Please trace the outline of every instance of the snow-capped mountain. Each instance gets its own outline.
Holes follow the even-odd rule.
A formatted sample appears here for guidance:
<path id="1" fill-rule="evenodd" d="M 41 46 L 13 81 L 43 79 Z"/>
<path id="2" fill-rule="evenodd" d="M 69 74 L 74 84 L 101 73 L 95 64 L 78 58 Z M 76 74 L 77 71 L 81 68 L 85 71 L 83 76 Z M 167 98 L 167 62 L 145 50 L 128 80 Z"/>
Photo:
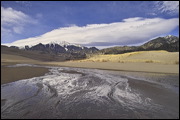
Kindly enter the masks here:
<path id="1" fill-rule="evenodd" d="M 4 45 L 5 45 L 9 47 L 11 46 L 15 46 L 21 49 L 24 49 L 25 47 L 26 46 L 31 47 L 36 45 L 40 43 L 45 45 L 46 44 L 53 45 L 57 44 L 63 47 L 70 46 L 71 45 L 83 48 L 83 46 L 75 44 L 72 44 L 65 41 L 48 41 L 50 40 L 46 41 L 36 41 L 38 40 L 29 42 L 28 39 L 26 40 L 19 40 L 11 43 L 3 44 Z"/>
<path id="2" fill-rule="evenodd" d="M 2 51 L 2 48 L 5 53 L 16 54 L 30 58 L 31 58 L 44 61 L 63 61 L 67 60 L 82 59 L 88 57 L 85 55 L 95 53 L 99 51 L 97 48 L 93 47 L 89 48 L 74 44 L 71 44 L 65 41 L 61 42 L 54 41 L 46 44 L 44 44 L 40 43 L 35 45 L 30 45 L 20 46 L 20 49 L 19 46 L 13 46 L 15 45 L 11 46 L 12 44 L 7 45 L 10 47 L 4 46 L 3 48 L 1 44 L 1 49 Z"/>
<path id="3" fill-rule="evenodd" d="M 168 44 L 169 42 L 169 44 L 177 42 L 179 39 L 178 37 L 172 35 L 168 35 L 164 37 L 167 41 Z"/>
<path id="4" fill-rule="evenodd" d="M 172 35 L 168 35 L 163 38 L 167 39 L 176 39 L 177 37 Z"/>
<path id="5" fill-rule="evenodd" d="M 56 53 L 54 54 L 63 53 L 84 53 L 82 54 L 87 53 L 93 53 L 97 51 L 98 51 L 98 49 L 94 47 L 89 48 L 78 45 L 71 44 L 67 42 L 63 42 L 65 41 L 61 42 L 53 42 L 46 44 L 39 43 L 39 44 L 29 47 L 30 46 L 26 46 L 22 49 L 28 50 L 35 51 L 33 50 L 37 51 L 41 51 L 47 53 Z"/>
<path id="6" fill-rule="evenodd" d="M 12 43 L 4 44 L 2 45 L 5 45 L 9 47 L 12 46 L 21 49 L 29 50 L 34 51 L 32 50 L 40 51 L 48 53 L 56 53 L 54 54 L 63 53 L 72 53 L 77 52 L 88 53 L 92 53 L 96 51 L 98 51 L 98 49 L 94 47 L 90 48 L 85 47 L 77 44 L 72 44 L 68 42 L 64 41 L 50 40 L 43 40 L 43 41 L 41 40 L 39 41 L 32 38 L 28 38 L 30 39 L 23 40 L 19 40 Z"/>

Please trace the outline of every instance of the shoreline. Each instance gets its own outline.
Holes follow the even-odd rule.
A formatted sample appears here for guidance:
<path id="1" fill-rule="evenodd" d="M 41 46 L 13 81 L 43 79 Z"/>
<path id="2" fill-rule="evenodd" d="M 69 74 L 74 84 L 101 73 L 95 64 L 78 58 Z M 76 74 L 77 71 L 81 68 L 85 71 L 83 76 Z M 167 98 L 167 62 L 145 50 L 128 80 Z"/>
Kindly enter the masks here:
<path id="1" fill-rule="evenodd" d="M 111 63 L 105 62 L 107 63 L 93 62 L 47 62 L 49 63 L 45 63 L 37 64 L 38 65 L 45 65 L 67 67 L 85 68 L 90 69 L 110 70 L 114 71 L 118 71 L 135 72 L 139 72 L 154 73 L 171 74 L 179 74 L 179 65 L 168 65 L 153 63 L 115 63 L 109 62 Z"/>
<path id="2" fill-rule="evenodd" d="M 107 62 L 79 62 L 75 61 L 57 62 L 43 62 L 37 61 L 39 62 L 1 62 L 1 67 L 4 66 L 8 65 L 23 64 L 31 64 L 38 65 L 51 66 L 66 67 L 79 68 L 94 69 L 105 70 L 118 71 L 133 72 L 137 72 L 154 73 L 171 74 L 179 74 L 179 64 L 168 64 L 150 63 L 125 63 Z"/>
<path id="3" fill-rule="evenodd" d="M 125 70 L 111 69 L 97 68 L 92 68 L 78 67 L 64 66 L 58 66 L 60 67 L 64 67 L 77 68 L 90 69 L 96 69 L 101 70 L 114 71 L 127 72 L 138 72 L 147 73 L 151 73 L 164 74 L 180 74 L 178 73 L 169 73 L 161 72 L 157 72 L 143 71 L 137 71 Z M 37 63 L 37 65 L 38 65 L 38 64 Z"/>
<path id="4" fill-rule="evenodd" d="M 88 62 L 80 62 L 71 61 L 67 62 L 29 62 L 17 63 L 19 62 L 3 63 L 3 65 L 1 61 L 1 85 L 4 84 L 11 83 L 9 82 L 14 82 L 19 80 L 31 78 L 41 76 L 49 72 L 49 69 L 42 66 L 66 67 L 74 68 L 93 69 L 105 70 L 114 71 L 135 72 L 149 73 L 166 74 L 179 74 L 179 65 L 161 65 L 153 63 L 129 63 L 107 63 L 109 62 L 104 63 L 100 63 L 92 62 L 94 63 Z M 22 67 L 6 67 L 9 65 L 14 65 L 16 64 L 30 64 L 39 65 L 43 67 L 20 66 Z M 175 68 L 177 68 L 175 70 L 171 71 L 171 70 Z M 156 69 L 153 67 L 156 67 L 160 69 Z M 138 68 L 137 69 L 138 66 L 142 66 Z"/>
<path id="5" fill-rule="evenodd" d="M 121 71 L 140 72 L 163 73 L 168 74 L 179 74 L 179 52 L 173 52 L 173 53 L 165 51 L 141 51 L 139 52 L 132 52 L 123 54 L 113 55 L 101 55 L 93 56 L 89 58 L 81 60 L 61 61 L 41 61 L 28 58 L 16 55 L 4 54 L 2 54 L 1 62 L 1 66 L 5 65 L 18 64 L 33 64 L 51 66 L 71 67 L 82 68 L 94 69 L 109 70 Z"/>

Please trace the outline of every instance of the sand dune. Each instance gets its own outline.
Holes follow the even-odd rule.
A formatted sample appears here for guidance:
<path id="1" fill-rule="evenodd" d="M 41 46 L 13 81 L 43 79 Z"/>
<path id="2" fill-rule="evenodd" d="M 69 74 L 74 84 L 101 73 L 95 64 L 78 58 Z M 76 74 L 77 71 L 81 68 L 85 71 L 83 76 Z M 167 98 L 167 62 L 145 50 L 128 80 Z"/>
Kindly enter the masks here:
<path id="1" fill-rule="evenodd" d="M 179 52 L 156 51 L 155 51 L 140 51 L 138 52 L 134 52 L 122 54 L 114 55 L 96 55 L 91 57 L 87 59 L 74 61 L 60 62 L 44 62 L 35 60 L 20 56 L 14 55 L 1 54 L 1 64 L 3 65 L 21 63 L 39 64 L 46 65 L 60 66 L 75 67 L 90 68 L 103 69 L 112 70 L 131 71 L 149 72 L 168 73 L 179 73 Z"/>
<path id="2" fill-rule="evenodd" d="M 115 54 L 117 55 L 112 54 L 104 55 L 96 55 L 84 60 L 80 60 L 79 62 L 91 61 L 94 62 L 110 62 L 127 63 L 132 63 L 136 62 L 141 63 L 141 62 L 146 63 L 153 63 L 170 64 L 178 64 L 179 62 L 179 52 L 169 52 L 161 50 L 162 51 L 145 51 L 133 52 L 121 54 Z"/>

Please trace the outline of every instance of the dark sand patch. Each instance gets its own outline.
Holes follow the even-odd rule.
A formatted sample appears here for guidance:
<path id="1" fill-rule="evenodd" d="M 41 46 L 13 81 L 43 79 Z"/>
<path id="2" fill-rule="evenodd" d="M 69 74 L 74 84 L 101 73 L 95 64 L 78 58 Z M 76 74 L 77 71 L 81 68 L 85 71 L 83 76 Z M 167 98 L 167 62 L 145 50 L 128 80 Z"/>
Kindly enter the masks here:
<path id="1" fill-rule="evenodd" d="M 48 72 L 49 71 L 48 68 L 36 67 L 23 66 L 21 67 L 11 67 L 1 66 L 1 85 L 4 84 L 12 82 L 23 79 L 27 79 L 29 78 L 41 76 Z"/>
<path id="2" fill-rule="evenodd" d="M 1 106 L 2 108 L 3 104 L 4 106 L 7 100 L 5 99 L 1 99 Z"/>

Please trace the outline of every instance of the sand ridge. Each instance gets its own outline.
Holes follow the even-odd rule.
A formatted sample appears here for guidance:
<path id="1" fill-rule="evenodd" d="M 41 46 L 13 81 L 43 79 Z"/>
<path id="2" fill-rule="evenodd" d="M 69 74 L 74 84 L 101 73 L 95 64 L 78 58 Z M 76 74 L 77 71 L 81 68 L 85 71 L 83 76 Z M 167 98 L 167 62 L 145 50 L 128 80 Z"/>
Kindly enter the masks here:
<path id="1" fill-rule="evenodd" d="M 164 73 L 173 73 L 178 74 L 179 72 L 179 52 L 156 51 L 140 51 L 138 52 L 132 52 L 123 54 L 109 55 L 95 55 L 83 60 L 79 60 L 62 62 L 53 61 L 51 62 L 47 62 L 35 60 L 20 56 L 17 55 L 13 55 L 1 54 L 1 65 L 18 64 L 16 63 L 24 64 L 22 63 L 35 64 L 41 65 L 58 66 L 73 67 L 102 69 L 112 70 L 129 71 L 149 72 Z"/>
<path id="2" fill-rule="evenodd" d="M 91 61 L 94 62 L 110 62 L 127 63 L 145 63 L 152 63 L 169 64 L 177 64 L 179 61 L 179 52 L 169 52 L 162 50 L 158 50 L 160 51 L 144 51 L 132 52 L 121 54 L 114 54 L 100 55 L 96 55 L 92 56 L 87 59 L 83 60 L 79 60 L 79 62 Z"/>

